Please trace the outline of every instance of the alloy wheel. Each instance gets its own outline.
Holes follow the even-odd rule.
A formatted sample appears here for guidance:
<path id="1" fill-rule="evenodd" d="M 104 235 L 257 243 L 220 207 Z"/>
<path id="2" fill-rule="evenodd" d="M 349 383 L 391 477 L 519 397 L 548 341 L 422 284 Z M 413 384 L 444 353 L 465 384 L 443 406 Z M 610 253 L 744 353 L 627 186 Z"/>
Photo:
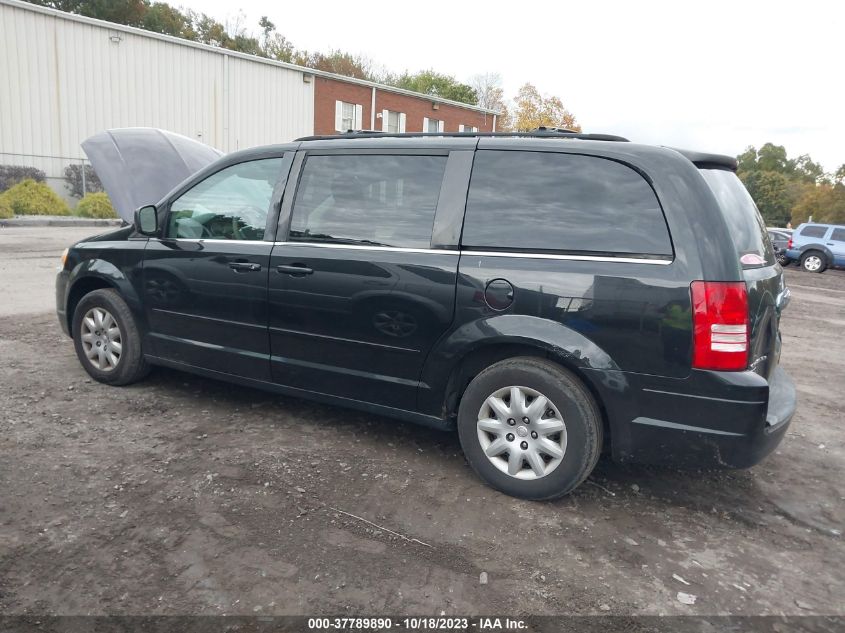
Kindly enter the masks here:
<path id="1" fill-rule="evenodd" d="M 807 257 L 804 261 L 804 268 L 811 272 L 815 272 L 819 270 L 822 264 L 821 258 L 815 255 L 812 255 Z"/>

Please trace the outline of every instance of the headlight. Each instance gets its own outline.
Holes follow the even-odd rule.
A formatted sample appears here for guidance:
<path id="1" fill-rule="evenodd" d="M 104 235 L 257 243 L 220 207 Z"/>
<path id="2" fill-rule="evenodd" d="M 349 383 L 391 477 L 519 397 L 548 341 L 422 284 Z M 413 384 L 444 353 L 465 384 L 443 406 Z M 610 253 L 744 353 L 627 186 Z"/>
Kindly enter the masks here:
<path id="1" fill-rule="evenodd" d="M 66 264 L 67 257 L 69 252 L 69 248 L 65 248 L 61 256 L 61 265 L 60 270 L 62 270 L 65 268 Z"/>

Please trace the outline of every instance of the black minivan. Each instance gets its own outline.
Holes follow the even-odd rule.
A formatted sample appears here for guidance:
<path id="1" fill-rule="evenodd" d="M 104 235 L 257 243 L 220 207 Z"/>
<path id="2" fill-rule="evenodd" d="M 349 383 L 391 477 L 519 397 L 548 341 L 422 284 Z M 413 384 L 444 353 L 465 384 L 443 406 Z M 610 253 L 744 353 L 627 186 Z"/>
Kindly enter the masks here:
<path id="1" fill-rule="evenodd" d="M 748 467 L 768 455 L 783 437 L 796 407 L 795 388 L 780 366 L 779 318 L 790 297 L 758 211 L 737 176 L 734 158 L 630 143 L 618 137 L 541 130 L 517 134 L 345 134 L 241 151 L 215 159 L 152 205 L 138 208 L 131 226 L 75 244 L 67 251 L 57 282 L 58 316 L 88 374 L 102 382 L 120 386 L 142 379 L 152 364 L 458 431 L 467 460 L 483 479 L 507 494 L 530 499 L 550 499 L 571 491 L 589 475 L 603 450 L 616 460 Z M 173 162 L 147 154 L 146 160 L 111 161 L 111 170 L 130 174 L 134 186 L 113 173 L 104 181 L 113 199 L 121 199 L 123 183 L 142 192 L 162 191 L 162 175 L 139 187 L 153 165 Z M 145 155 L 117 131 L 108 132 L 111 151 L 125 143 L 123 158 Z"/>

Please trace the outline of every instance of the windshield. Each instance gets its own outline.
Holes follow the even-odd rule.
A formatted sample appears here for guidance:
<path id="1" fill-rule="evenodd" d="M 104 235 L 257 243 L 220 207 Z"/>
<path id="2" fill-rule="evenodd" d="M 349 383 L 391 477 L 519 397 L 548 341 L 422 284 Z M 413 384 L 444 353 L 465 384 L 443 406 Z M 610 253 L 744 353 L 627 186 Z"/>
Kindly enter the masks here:
<path id="1" fill-rule="evenodd" d="M 758 209 L 751 196 L 734 172 L 721 169 L 701 169 L 701 173 L 716 197 L 728 225 L 729 231 L 743 268 L 751 268 L 775 264 L 774 252 Z"/>

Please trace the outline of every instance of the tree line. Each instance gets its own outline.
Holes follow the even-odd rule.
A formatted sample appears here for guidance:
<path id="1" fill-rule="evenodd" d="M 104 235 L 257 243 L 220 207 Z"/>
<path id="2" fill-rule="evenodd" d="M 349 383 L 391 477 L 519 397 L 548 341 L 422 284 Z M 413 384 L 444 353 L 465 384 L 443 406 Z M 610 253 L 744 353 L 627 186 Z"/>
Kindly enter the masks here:
<path id="1" fill-rule="evenodd" d="M 737 157 L 738 165 L 738 174 L 756 203 L 765 221 L 768 226 L 785 226 L 790 222 L 796 226 L 812 217 L 815 222 L 845 224 L 845 163 L 832 173 L 826 173 L 821 165 L 815 162 L 806 154 L 789 159 L 785 147 L 766 142 L 759 150 L 754 147 L 749 147 Z"/>
<path id="2" fill-rule="evenodd" d="M 393 72 L 362 56 L 335 49 L 324 52 L 299 49 L 285 36 L 267 16 L 260 17 L 257 32 L 247 28 L 243 13 L 223 23 L 202 12 L 174 7 L 166 2 L 146 0 L 27 0 L 34 4 L 193 41 L 234 51 L 359 79 L 367 80 L 459 102 L 483 107 L 498 111 L 497 130 L 502 131 L 523 131 L 542 126 L 582 130 L 574 115 L 564 107 L 562 100 L 556 96 L 543 94 L 531 83 L 524 83 L 513 100 L 506 98 L 499 74 L 487 73 L 476 75 L 466 84 L 453 76 L 430 69 L 416 72 Z"/>

